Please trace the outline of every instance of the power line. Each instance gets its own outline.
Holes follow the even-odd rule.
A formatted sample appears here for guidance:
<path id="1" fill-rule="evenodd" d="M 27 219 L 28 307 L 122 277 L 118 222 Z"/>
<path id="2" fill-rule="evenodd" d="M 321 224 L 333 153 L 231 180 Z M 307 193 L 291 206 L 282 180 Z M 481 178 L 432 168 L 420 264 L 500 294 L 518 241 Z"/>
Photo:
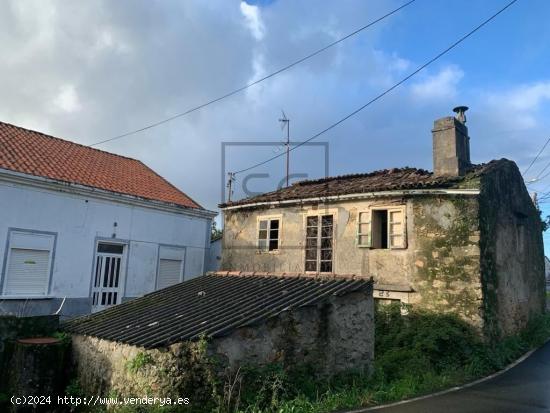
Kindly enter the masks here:
<path id="1" fill-rule="evenodd" d="M 234 95 L 283 72 L 313 57 L 338 44 L 359 33 L 396 13 L 417 0 L 411 0 L 406 3 L 382 16 L 339 39 L 313 52 L 308 55 L 293 62 L 267 75 L 230 92 L 180 113 L 151 124 L 145 126 L 116 136 L 99 141 L 89 145 L 91 147 L 129 136 L 155 127 L 196 111 Z"/>
<path id="2" fill-rule="evenodd" d="M 540 150 L 536 156 L 523 173 L 522 175 L 525 175 L 530 169 L 537 160 L 544 150 L 550 141 L 550 136 L 548 139 Z"/>
<path id="3" fill-rule="evenodd" d="M 420 66 L 418 68 L 395 84 L 369 101 L 365 104 L 326 128 L 302 142 L 290 148 L 291 151 L 296 149 L 313 140 L 332 129 L 344 122 L 375 102 L 380 99 L 411 78 L 428 66 L 453 49 L 503 12 L 519 0 L 513 0 L 498 11 L 455 42 L 444 50 Z M 235 172 L 235 174 L 239 174 L 263 165 L 276 159 L 284 154 L 279 154 L 247 168 Z"/>
<path id="4" fill-rule="evenodd" d="M 543 179 L 549 175 L 548 173 L 541 177 L 541 176 L 550 166 L 550 162 L 548 162 L 539 172 L 535 178 L 533 179 L 536 181 L 542 180 Z M 550 136 L 543 147 L 543 149 L 544 149 L 550 140 Z M 539 151 L 539 155 L 543 152 L 541 151 L 543 150 Z"/>

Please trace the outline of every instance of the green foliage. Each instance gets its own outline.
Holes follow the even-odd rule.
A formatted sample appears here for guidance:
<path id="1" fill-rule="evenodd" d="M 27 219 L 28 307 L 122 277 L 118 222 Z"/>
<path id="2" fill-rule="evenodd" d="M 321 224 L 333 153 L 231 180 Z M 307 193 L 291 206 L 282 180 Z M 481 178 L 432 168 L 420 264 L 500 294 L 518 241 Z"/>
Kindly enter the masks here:
<path id="1" fill-rule="evenodd" d="M 67 345 L 67 346 L 71 344 L 71 339 L 72 341 L 71 335 L 64 332 L 63 332 L 57 331 L 59 332 L 55 332 L 52 336 L 57 339 L 61 341 L 63 344 Z"/>
<path id="2" fill-rule="evenodd" d="M 3 403 L 8 401 L 9 399 L 9 397 L 4 393 L 0 393 L 0 403 Z"/>
<path id="3" fill-rule="evenodd" d="M 74 379 L 70 381 L 65 390 L 65 394 L 68 396 L 79 397 L 84 397 L 84 391 L 83 391 L 79 382 L 77 379 Z"/>
<path id="4" fill-rule="evenodd" d="M 215 220 L 212 221 L 211 232 L 211 240 L 215 240 L 219 238 L 223 235 L 223 230 L 218 228 Z"/>
<path id="5" fill-rule="evenodd" d="M 523 333 L 492 343 L 484 343 L 473 328 L 454 314 L 446 314 L 410 309 L 407 315 L 402 315 L 400 306 L 382 306 L 377 309 L 375 321 L 376 326 L 375 361 L 374 371 L 369 375 L 359 372 L 352 372 L 332 378 L 317 378 L 308 367 L 285 369 L 279 363 L 260 368 L 242 368 L 237 400 L 216 412 L 265 413 L 317 413 L 356 408 L 413 397 L 468 382 L 503 368 L 528 350 L 544 343 L 550 336 L 550 315 L 543 316 L 533 321 Z"/>
<path id="6" fill-rule="evenodd" d="M 166 412 L 170 411 L 228 413 L 319 413 L 358 408 L 418 396 L 471 381 L 503 368 L 530 349 L 542 345 L 550 336 L 550 315 L 541 316 L 532 322 L 525 331 L 520 334 L 492 343 L 484 343 L 473 328 L 453 314 L 436 313 L 408 308 L 408 315 L 402 315 L 400 306 L 380 306 L 376 312 L 375 321 L 376 333 L 374 370 L 369 374 L 362 372 L 350 372 L 329 378 L 316 377 L 311 366 L 295 366 L 288 368 L 277 362 L 263 367 L 243 366 L 235 373 L 219 382 L 202 371 L 215 362 L 206 357 L 207 338 L 203 336 L 193 351 L 197 359 L 204 361 L 199 370 L 189 371 L 195 378 L 197 374 L 204 375 L 204 388 L 212 386 L 213 390 L 206 398 L 200 398 L 196 392 L 190 406 L 173 409 L 169 408 L 148 411 Z M 137 370 L 152 361 L 145 353 L 139 353 L 132 361 L 132 370 Z M 142 412 L 140 407 L 122 411 L 130 413 Z M 189 394 L 190 388 L 182 389 L 180 394 Z M 73 383 L 76 394 L 79 389 L 78 383 Z"/>
<path id="7" fill-rule="evenodd" d="M 136 373 L 145 366 L 154 362 L 150 354 L 143 352 L 139 352 L 135 357 L 127 362 L 126 367 L 130 372 L 134 374 Z"/>

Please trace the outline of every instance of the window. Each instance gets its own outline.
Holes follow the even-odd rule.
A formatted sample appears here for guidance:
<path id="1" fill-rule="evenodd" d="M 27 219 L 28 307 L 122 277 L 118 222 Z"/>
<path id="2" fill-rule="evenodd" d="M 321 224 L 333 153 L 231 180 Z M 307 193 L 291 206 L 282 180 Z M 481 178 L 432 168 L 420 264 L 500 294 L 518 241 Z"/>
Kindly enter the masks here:
<path id="1" fill-rule="evenodd" d="M 158 273 L 157 278 L 157 289 L 165 288 L 181 282 L 183 282 L 185 249 L 180 247 L 160 246 L 159 251 Z"/>
<path id="2" fill-rule="evenodd" d="M 360 212 L 358 219 L 357 245 L 361 247 L 367 247 L 375 249 L 391 249 L 406 248 L 406 232 L 405 211 L 405 207 L 394 207 L 390 208 L 374 208 L 368 211 Z"/>
<path id="3" fill-rule="evenodd" d="M 332 260 L 333 254 L 333 215 L 323 215 L 321 216 L 308 216 L 306 220 L 306 237 L 305 260 L 305 272 L 333 272 L 333 264 Z"/>
<path id="4" fill-rule="evenodd" d="M 280 219 L 259 219 L 258 244 L 258 249 L 261 251 L 277 251 L 279 248 L 280 237 L 279 239 L 280 231 Z"/>
<path id="5" fill-rule="evenodd" d="M 47 296 L 53 261 L 53 254 L 56 236 L 50 233 L 43 233 L 28 231 L 10 231 L 8 241 L 8 250 L 7 261 L 3 291 L 3 295 L 42 296 Z"/>

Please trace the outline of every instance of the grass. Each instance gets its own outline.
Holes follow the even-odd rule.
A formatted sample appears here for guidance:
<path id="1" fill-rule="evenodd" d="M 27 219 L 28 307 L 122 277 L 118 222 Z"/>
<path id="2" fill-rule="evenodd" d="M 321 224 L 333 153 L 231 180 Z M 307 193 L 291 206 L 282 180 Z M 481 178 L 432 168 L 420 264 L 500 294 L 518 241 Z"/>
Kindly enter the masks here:
<path id="1" fill-rule="evenodd" d="M 437 314 L 413 309 L 405 316 L 401 316 L 399 307 L 389 306 L 376 311 L 376 359 L 373 374 L 367 375 L 356 372 L 326 380 L 317 379 L 305 369 L 289 372 L 276 365 L 270 366 L 263 370 L 243 371 L 240 397 L 231 408 L 220 411 L 237 411 L 241 413 L 318 413 L 369 406 L 408 398 L 444 389 L 480 378 L 503 368 L 529 350 L 543 344 L 550 335 L 550 315 L 543 316 L 532 322 L 524 332 L 492 344 L 484 344 L 471 327 L 454 315 Z"/>

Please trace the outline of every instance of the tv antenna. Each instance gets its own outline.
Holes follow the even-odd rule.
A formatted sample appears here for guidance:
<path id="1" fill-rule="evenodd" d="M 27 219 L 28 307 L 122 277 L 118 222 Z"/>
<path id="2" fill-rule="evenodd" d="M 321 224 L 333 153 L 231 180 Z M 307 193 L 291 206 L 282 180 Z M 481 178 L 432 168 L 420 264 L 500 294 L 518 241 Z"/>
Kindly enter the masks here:
<path id="1" fill-rule="evenodd" d="M 281 128 L 283 131 L 286 127 L 287 134 L 286 137 L 286 141 L 284 144 L 286 148 L 286 187 L 290 186 L 289 185 L 289 166 L 290 138 L 290 119 L 288 119 L 284 111 L 282 110 L 281 109 L 282 114 L 282 118 L 278 119 L 281 124 Z"/>
<path id="2" fill-rule="evenodd" d="M 231 197 L 234 191 L 233 188 L 233 183 L 235 180 L 235 173 L 233 172 L 228 172 L 228 181 L 226 186 L 228 189 L 228 197 L 227 202 L 231 202 Z"/>

